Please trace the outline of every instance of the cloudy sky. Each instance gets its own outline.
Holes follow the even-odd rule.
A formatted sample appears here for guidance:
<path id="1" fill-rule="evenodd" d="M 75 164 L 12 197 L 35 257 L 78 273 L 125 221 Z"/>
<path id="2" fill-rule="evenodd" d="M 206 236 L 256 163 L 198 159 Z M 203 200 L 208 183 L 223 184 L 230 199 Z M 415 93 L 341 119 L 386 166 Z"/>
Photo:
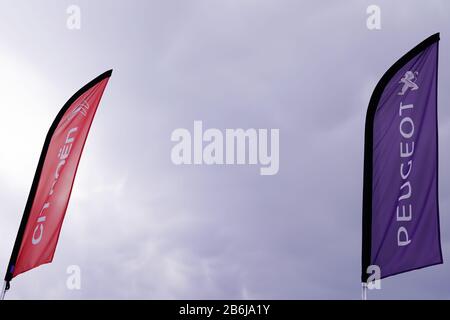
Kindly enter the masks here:
<path id="1" fill-rule="evenodd" d="M 360 299 L 360 269 L 363 139 L 365 113 L 372 90 L 386 69 L 408 50 L 433 33 L 441 31 L 439 116 L 441 232 L 445 262 L 450 254 L 450 167 L 450 114 L 447 84 L 450 80 L 450 4 L 446 1 L 299 1 L 259 0 L 119 1 L 0 1 L 0 112 L 0 267 L 6 269 L 46 132 L 61 106 L 77 89 L 102 72 L 113 67 L 114 72 L 102 100 L 84 151 L 54 261 L 15 278 L 7 298 L 20 299 L 138 298 L 147 299 Z M 204 128 L 280 128 L 280 170 L 276 176 L 260 176 L 258 166 L 175 166 L 170 159 L 172 131 L 178 128 L 193 130 L 193 120 L 202 120 Z M 382 280 L 382 290 L 369 292 L 370 298 L 450 298 L 450 265 L 444 264 Z M 381 30 L 371 31 L 366 28 L 366 7 L 372 3 L 381 7 Z M 75 264 L 81 268 L 81 290 L 67 290 L 67 267 Z M 81 30 L 68 30 L 66 9 L 73 3 L 81 9 Z"/>

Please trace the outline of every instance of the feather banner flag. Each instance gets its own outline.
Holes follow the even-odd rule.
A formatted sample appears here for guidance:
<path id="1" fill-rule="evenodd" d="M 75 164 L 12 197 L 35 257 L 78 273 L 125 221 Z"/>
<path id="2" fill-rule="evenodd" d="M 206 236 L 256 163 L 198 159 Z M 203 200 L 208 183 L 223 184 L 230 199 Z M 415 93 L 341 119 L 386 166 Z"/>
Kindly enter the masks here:
<path id="1" fill-rule="evenodd" d="M 52 261 L 57 244 L 73 185 L 77 169 L 86 140 L 94 117 L 101 98 L 112 72 L 109 70 L 88 83 L 70 98 L 57 115 L 48 132 L 38 164 L 19 229 L 5 276 L 5 292 L 9 287 L 9 282 L 18 275 L 36 267 Z"/>
<path id="2" fill-rule="evenodd" d="M 428 38 L 407 53 L 386 72 L 377 85 L 370 100 L 366 118 L 364 164 L 363 209 L 362 270 L 361 281 L 367 283 L 371 267 L 379 268 L 379 279 L 405 272 L 443 263 L 440 239 L 438 194 L 438 150 L 437 105 L 438 53 L 439 33 Z"/>

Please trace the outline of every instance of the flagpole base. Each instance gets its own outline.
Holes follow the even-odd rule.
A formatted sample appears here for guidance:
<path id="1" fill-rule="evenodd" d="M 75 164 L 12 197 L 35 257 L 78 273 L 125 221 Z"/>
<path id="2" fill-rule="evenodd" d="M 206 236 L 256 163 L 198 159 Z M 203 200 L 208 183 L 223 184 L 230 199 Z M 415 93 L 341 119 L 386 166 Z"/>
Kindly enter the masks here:
<path id="1" fill-rule="evenodd" d="M 1 293 L 0 297 L 0 301 L 3 300 L 4 300 L 7 290 L 9 290 L 9 281 L 4 281 L 3 287 Z"/>
<path id="2" fill-rule="evenodd" d="M 362 287 L 361 296 L 361 300 L 365 300 L 363 301 L 367 300 L 367 283 L 361 283 Z"/>

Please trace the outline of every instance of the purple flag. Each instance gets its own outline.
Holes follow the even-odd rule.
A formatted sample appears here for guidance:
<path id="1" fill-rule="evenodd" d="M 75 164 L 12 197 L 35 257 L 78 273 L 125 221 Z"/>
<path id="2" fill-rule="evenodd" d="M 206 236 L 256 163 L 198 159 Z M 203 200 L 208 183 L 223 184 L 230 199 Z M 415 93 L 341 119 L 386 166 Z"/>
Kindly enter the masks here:
<path id="1" fill-rule="evenodd" d="M 439 36 L 438 33 L 425 40 L 410 51 L 399 60 L 386 72 L 377 85 L 372 95 L 366 117 L 364 167 L 363 210 L 362 281 L 367 283 L 369 266 L 378 266 L 380 271 L 380 279 L 404 272 L 442 263 L 439 224 L 438 189 L 438 156 L 437 111 L 438 46 Z"/>

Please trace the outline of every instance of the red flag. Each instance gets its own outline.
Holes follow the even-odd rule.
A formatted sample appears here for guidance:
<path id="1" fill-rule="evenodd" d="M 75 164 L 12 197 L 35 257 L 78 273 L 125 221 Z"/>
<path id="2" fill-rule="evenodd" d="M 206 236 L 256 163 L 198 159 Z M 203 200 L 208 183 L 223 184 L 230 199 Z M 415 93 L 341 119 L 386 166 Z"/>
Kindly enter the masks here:
<path id="1" fill-rule="evenodd" d="M 101 98 L 112 72 L 109 70 L 91 81 L 70 98 L 57 115 L 47 135 L 26 205 L 5 278 L 7 283 L 16 276 L 38 266 L 52 261 L 68 204 L 76 173 L 79 162 L 88 133 Z"/>

